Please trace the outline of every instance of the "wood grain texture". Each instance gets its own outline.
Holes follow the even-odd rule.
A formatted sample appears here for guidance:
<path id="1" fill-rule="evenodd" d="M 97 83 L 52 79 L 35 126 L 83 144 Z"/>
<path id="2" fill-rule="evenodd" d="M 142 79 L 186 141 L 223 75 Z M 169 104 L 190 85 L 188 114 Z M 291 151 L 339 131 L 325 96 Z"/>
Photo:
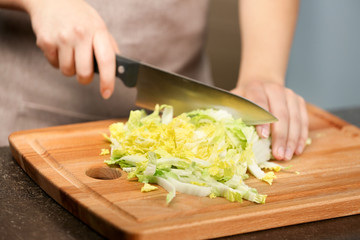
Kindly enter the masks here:
<path id="1" fill-rule="evenodd" d="M 62 206 L 103 235 L 112 239 L 193 239 L 218 237 L 343 216 L 360 213 L 360 129 L 314 106 L 309 104 L 311 145 L 306 148 L 304 153 L 288 162 L 282 162 L 283 166 L 293 165 L 289 171 L 279 172 L 272 186 L 251 178 L 246 182 L 268 196 L 266 204 L 260 205 L 245 201 L 241 203 L 232 203 L 222 198 L 210 199 L 206 197 L 197 197 L 179 193 L 170 205 L 166 207 L 165 200 L 167 192 L 163 189 L 147 193 L 140 193 L 141 183 L 127 181 L 125 173 L 118 168 L 110 168 L 102 162 L 109 157 L 99 155 L 101 149 L 110 147 L 100 133 L 108 133 L 108 126 L 117 120 L 110 120 L 15 132 L 10 136 L 9 140 L 14 158 L 33 180 Z M 294 171 L 301 172 L 298 176 Z"/>

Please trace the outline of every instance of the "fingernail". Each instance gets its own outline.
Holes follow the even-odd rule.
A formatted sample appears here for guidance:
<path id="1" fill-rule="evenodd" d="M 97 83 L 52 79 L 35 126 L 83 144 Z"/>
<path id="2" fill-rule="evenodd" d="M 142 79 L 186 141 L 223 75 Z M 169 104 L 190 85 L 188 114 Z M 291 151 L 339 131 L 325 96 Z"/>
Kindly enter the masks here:
<path id="1" fill-rule="evenodd" d="M 107 89 L 107 90 L 104 91 L 102 95 L 104 99 L 109 99 L 111 95 L 111 91 Z"/>
<path id="2" fill-rule="evenodd" d="M 285 158 L 284 157 L 284 148 L 283 147 L 279 147 L 277 153 L 278 157 L 281 159 Z"/>
<path id="3" fill-rule="evenodd" d="M 287 160 L 291 160 L 293 155 L 293 153 L 292 149 L 288 148 L 287 147 L 285 154 L 285 159 Z"/>
<path id="4" fill-rule="evenodd" d="M 301 144 L 297 147 L 296 154 L 301 154 L 303 152 L 303 148 L 304 148 L 302 144 Z"/>
<path id="5" fill-rule="evenodd" d="M 262 129 L 262 133 L 261 131 L 263 137 L 266 138 L 270 137 L 269 136 L 269 132 L 268 128 L 263 127 Z"/>

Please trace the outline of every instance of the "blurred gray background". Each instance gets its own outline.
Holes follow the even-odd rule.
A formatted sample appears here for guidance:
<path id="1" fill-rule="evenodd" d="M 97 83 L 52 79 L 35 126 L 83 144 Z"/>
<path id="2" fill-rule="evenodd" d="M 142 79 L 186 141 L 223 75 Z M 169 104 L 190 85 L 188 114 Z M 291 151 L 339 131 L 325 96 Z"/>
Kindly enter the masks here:
<path id="1" fill-rule="evenodd" d="M 291 53 L 286 82 L 287 86 L 302 96 L 309 102 L 329 111 L 335 111 L 341 108 L 352 108 L 360 105 L 360 1 L 356 0 L 302 0 L 296 32 Z M 212 66 L 215 84 L 226 89 L 234 88 L 237 78 L 240 52 L 237 5 L 237 0 L 225 1 L 211 0 L 209 16 L 209 31 L 207 48 Z"/>

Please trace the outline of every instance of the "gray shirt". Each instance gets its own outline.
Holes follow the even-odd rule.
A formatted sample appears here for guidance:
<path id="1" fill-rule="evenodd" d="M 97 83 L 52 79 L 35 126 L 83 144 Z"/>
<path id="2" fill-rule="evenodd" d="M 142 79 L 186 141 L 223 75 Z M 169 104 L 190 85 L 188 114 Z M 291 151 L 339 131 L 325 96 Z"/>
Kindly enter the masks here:
<path id="1" fill-rule="evenodd" d="M 108 100 L 103 100 L 100 95 L 98 75 L 91 84 L 85 86 L 78 84 L 75 77 L 66 77 L 48 63 L 42 52 L 36 45 L 36 38 L 32 30 L 28 14 L 9 10 L 0 10 L 0 122 L 1 126 L 0 137 L 0 145 L 7 145 L 7 138 L 10 133 L 19 130 L 36 128 L 80 122 L 122 117 L 127 117 L 131 109 L 135 109 L 136 90 L 125 87 L 121 81 L 116 81 L 115 94 Z M 206 35 L 207 5 L 207 0 L 179 0 L 157 1 L 130 0 L 112 1 L 92 0 L 88 2 L 100 13 L 118 44 L 122 55 L 154 65 L 158 67 L 209 83 L 211 79 L 208 62 L 204 54 L 204 43 Z"/>

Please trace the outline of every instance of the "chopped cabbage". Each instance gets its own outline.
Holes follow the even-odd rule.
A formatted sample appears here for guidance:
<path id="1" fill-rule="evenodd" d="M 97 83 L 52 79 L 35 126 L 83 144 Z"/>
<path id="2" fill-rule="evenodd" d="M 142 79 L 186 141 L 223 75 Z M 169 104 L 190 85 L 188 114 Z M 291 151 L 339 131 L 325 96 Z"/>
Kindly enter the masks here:
<path id="1" fill-rule="evenodd" d="M 148 183 L 155 183 L 163 187 L 169 192 L 166 202 L 170 204 L 177 192 L 201 196 L 207 196 L 211 198 L 223 197 L 231 201 L 240 202 L 244 199 L 257 203 L 265 203 L 266 195 L 260 194 L 254 189 L 245 184 L 244 180 L 249 177 L 248 173 L 270 185 L 276 177 L 273 171 L 278 171 L 283 169 L 280 165 L 270 162 L 271 154 L 271 139 L 260 139 L 256 132 L 255 127 L 247 125 L 240 119 L 234 119 L 227 111 L 214 109 L 196 110 L 173 117 L 173 107 L 166 105 L 157 105 L 152 113 L 147 115 L 144 110 L 131 111 L 127 124 L 115 123 L 109 126 L 110 136 L 106 137 L 111 143 L 111 159 L 104 161 L 108 164 L 117 164 L 128 173 L 128 179 L 136 178 L 140 182 L 144 183 L 143 191 L 150 191 L 155 189 Z M 267 172 L 263 170 L 274 170 Z"/>
<path id="2" fill-rule="evenodd" d="M 101 149 L 101 151 L 100 155 L 106 155 L 110 154 L 110 150 L 108 149 Z"/>
<path id="3" fill-rule="evenodd" d="M 152 191 L 158 189 L 158 187 L 151 185 L 147 183 L 144 183 L 143 187 L 141 188 L 141 192 L 147 192 Z"/>

